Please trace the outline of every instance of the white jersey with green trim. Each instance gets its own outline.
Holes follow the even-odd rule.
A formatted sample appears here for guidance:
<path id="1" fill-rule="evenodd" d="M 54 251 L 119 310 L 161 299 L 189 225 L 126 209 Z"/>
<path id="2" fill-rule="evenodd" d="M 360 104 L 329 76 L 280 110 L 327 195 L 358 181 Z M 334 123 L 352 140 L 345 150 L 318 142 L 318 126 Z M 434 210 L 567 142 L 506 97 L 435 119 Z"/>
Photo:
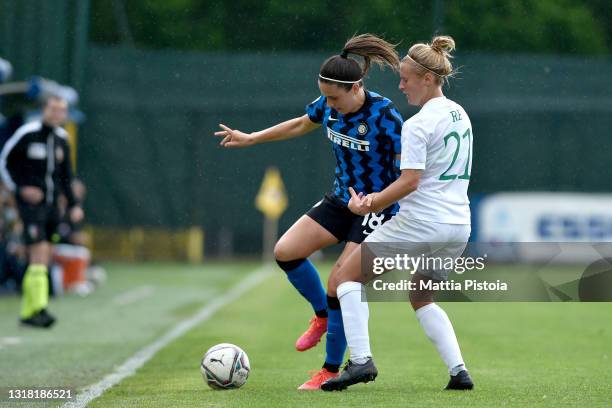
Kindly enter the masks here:
<path id="1" fill-rule="evenodd" d="M 470 120 L 464 109 L 456 103 L 442 96 L 431 99 L 425 103 L 419 112 L 403 124 L 401 138 L 401 169 L 421 169 L 422 173 L 417 190 L 407 195 L 399 201 L 400 209 L 398 216 L 432 222 L 454 224 L 470 224 L 470 215 L 469 200 L 467 194 L 473 156 L 472 147 L 473 134 Z"/>

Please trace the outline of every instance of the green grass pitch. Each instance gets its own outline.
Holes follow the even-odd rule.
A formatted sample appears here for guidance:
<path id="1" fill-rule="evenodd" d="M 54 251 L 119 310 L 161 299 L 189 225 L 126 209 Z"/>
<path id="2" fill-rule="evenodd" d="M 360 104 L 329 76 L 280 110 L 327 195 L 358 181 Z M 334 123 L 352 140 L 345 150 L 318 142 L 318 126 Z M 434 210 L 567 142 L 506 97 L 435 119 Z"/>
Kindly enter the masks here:
<path id="1" fill-rule="evenodd" d="M 319 368 L 324 359 L 324 341 L 314 349 L 300 354 L 293 349 L 294 340 L 305 328 L 311 312 L 279 271 L 205 322 L 160 351 L 144 367 L 91 403 L 91 407 L 244 407 L 330 406 L 455 407 L 530 406 L 609 406 L 612 399 L 612 325 L 612 303 L 447 303 L 443 305 L 454 324 L 466 362 L 476 384 L 476 390 L 469 392 L 442 392 L 448 374 L 433 346 L 425 337 L 408 305 L 401 303 L 376 303 L 370 305 L 370 338 L 379 373 L 376 382 L 352 387 L 341 393 L 300 392 L 295 389 L 307 378 L 307 370 Z M 19 344 L 0 348 L 0 385 L 70 385 L 81 387 L 97 381 L 119 364 L 242 278 L 258 265 L 247 263 L 200 266 L 150 265 L 109 265 L 109 283 L 89 298 L 68 296 L 53 302 L 52 308 L 62 320 L 56 329 L 47 333 L 18 329 L 16 323 L 17 298 L 0 298 L 0 338 L 10 336 L 21 338 Z M 221 342 L 236 343 L 248 353 L 252 370 L 248 383 L 240 390 L 214 391 L 205 385 L 199 372 L 199 362 L 206 348 Z M 122 308 L 121 293 L 149 293 Z M 326 274 L 331 265 L 324 264 L 321 268 Z M 149 291 L 139 290 L 143 285 L 149 287 Z"/>

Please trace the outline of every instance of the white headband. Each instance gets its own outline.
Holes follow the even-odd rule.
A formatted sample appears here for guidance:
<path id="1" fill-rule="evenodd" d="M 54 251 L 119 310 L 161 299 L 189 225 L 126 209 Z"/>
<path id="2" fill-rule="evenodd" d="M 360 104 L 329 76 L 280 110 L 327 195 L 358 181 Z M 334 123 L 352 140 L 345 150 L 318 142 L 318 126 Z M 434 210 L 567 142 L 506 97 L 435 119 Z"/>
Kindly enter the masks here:
<path id="1" fill-rule="evenodd" d="M 407 54 L 404 59 L 408 59 L 417 65 L 428 71 L 433 74 L 441 78 L 447 77 L 445 76 L 447 75 L 442 75 L 430 69 L 416 61 Z"/>
<path id="2" fill-rule="evenodd" d="M 346 81 L 329 78 L 323 76 L 319 74 L 319 78 L 328 81 L 342 83 L 348 84 L 352 84 L 360 82 L 364 78 L 361 78 L 355 81 Z"/>

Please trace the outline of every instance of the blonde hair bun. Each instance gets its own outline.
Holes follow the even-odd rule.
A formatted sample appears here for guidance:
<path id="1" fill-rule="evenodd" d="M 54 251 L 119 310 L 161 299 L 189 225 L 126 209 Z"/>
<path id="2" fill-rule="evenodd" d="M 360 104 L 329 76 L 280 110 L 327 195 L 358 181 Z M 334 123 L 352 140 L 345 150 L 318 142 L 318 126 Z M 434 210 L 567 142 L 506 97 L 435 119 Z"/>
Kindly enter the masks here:
<path id="1" fill-rule="evenodd" d="M 455 42 L 452 37 L 448 36 L 438 36 L 434 37 L 430 46 L 433 50 L 443 54 L 447 56 L 447 57 L 451 57 L 450 54 L 455 48 Z"/>

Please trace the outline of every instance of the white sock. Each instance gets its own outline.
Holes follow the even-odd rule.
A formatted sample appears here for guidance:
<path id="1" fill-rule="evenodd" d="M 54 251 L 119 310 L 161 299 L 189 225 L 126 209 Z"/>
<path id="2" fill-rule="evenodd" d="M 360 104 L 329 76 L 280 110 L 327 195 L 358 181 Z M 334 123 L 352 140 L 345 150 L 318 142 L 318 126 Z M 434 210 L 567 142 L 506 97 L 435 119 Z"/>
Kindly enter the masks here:
<path id="1" fill-rule="evenodd" d="M 368 328 L 369 310 L 367 301 L 362 302 L 362 296 L 363 284 L 352 281 L 348 281 L 339 285 L 337 289 L 337 294 L 341 307 L 345 335 L 350 352 L 350 358 L 353 363 L 360 364 L 367 362 L 368 357 L 372 356 L 369 341 Z"/>
<path id="2" fill-rule="evenodd" d="M 455 375 L 465 368 L 458 342 L 452 325 L 446 313 L 436 303 L 431 303 L 416 310 L 416 316 L 424 331 L 428 338 L 432 341 L 447 367 L 450 374 Z"/>

